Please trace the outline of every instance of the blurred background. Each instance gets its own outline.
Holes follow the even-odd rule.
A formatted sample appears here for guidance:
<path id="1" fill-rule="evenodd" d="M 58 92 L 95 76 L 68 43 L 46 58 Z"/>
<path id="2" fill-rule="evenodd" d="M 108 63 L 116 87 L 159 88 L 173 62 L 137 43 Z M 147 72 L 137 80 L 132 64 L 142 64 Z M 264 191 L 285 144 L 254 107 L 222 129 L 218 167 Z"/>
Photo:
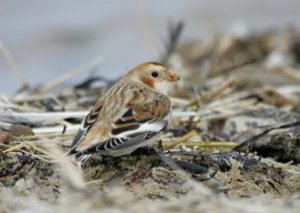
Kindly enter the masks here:
<path id="1" fill-rule="evenodd" d="M 185 27 L 180 42 L 204 39 L 211 27 L 216 26 L 223 33 L 244 33 L 248 30 L 258 31 L 275 28 L 287 27 L 291 25 L 299 27 L 300 9 L 300 1 L 292 0 L 279 1 L 271 0 L 227 0 L 223 1 L 203 0 L 191 0 L 187 1 L 177 0 L 152 1 L 132 0 L 123 1 L 113 0 L 91 0 L 87 1 L 77 0 L 28 0 L 24 1 L 16 0 L 0 0 L 0 40 L 11 53 L 21 71 L 32 87 L 56 78 L 63 73 L 76 68 L 98 57 L 102 57 L 104 61 L 96 67 L 97 73 L 108 78 L 115 78 L 123 74 L 129 69 L 142 62 L 157 59 L 164 52 L 164 43 L 167 39 L 167 29 L 171 22 L 184 21 Z M 21 87 L 20 83 L 1 53 L 0 58 L 0 93 L 11 94 Z M 87 72 L 72 80 L 70 84 L 85 78 L 89 73 Z"/>

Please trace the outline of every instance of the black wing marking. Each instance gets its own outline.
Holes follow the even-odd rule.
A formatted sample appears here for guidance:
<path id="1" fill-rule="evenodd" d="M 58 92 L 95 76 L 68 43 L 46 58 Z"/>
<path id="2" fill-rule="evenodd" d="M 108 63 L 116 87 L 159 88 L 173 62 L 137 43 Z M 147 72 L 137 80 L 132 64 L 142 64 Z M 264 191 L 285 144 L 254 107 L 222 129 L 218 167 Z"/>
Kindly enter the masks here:
<path id="1" fill-rule="evenodd" d="M 83 128 L 86 129 L 87 132 L 92 126 L 96 120 L 98 116 L 100 111 L 101 111 L 102 107 L 101 105 L 100 107 L 99 107 L 95 109 L 93 109 L 88 113 L 83 122 Z"/>
<path id="2" fill-rule="evenodd" d="M 68 155 L 71 155 L 76 153 L 76 151 L 75 151 L 77 146 L 80 142 L 84 136 L 85 132 L 84 130 L 80 129 L 79 129 L 74 137 L 73 141 L 71 145 L 71 149 L 68 153 Z"/>
<path id="3" fill-rule="evenodd" d="M 91 147 L 85 151 L 84 150 L 84 154 L 93 154 L 93 153 L 106 151 L 113 150 L 120 150 L 128 148 L 136 145 L 141 143 L 146 140 L 150 139 L 158 134 L 162 132 L 166 129 L 168 122 L 166 121 L 165 120 L 163 128 L 159 131 L 151 131 L 134 133 L 122 138 L 118 138 L 114 137 L 100 144 Z"/>
<path id="4" fill-rule="evenodd" d="M 137 121 L 134 116 L 134 113 L 132 109 L 130 107 L 119 119 L 114 122 L 115 127 L 113 128 L 111 132 L 113 135 L 117 135 L 125 132 L 138 129 L 140 126 L 140 125 Z"/>
<path id="5" fill-rule="evenodd" d="M 122 118 L 131 117 L 133 116 L 133 110 L 131 109 L 127 110 L 122 116 Z"/>
<path id="6" fill-rule="evenodd" d="M 134 135 L 136 136 L 132 138 L 128 136 L 125 138 L 111 138 L 103 143 L 91 147 L 85 151 L 84 150 L 84 154 L 93 154 L 93 153 L 106 151 L 113 150 L 119 150 L 124 149 L 128 147 L 132 146 L 135 144 L 140 143 L 144 141 L 147 135 L 147 132 L 143 132 L 138 135 Z"/>
<path id="7" fill-rule="evenodd" d="M 91 110 L 84 119 L 82 123 L 82 128 L 78 130 L 73 140 L 70 151 L 69 150 L 68 155 L 71 155 L 77 153 L 76 149 L 79 144 L 92 126 L 96 120 L 98 115 L 102 108 L 102 106 L 98 106 L 100 107 Z"/>
<path id="8" fill-rule="evenodd" d="M 112 129 L 111 133 L 114 135 L 117 135 L 122 133 L 125 132 L 138 129 L 140 126 L 139 124 L 136 124 L 132 125 L 123 127 L 117 128 Z"/>
<path id="9" fill-rule="evenodd" d="M 129 108 L 119 119 L 114 122 L 115 126 L 116 127 L 112 129 L 111 133 L 114 135 L 122 134 L 123 133 L 129 131 L 135 130 L 139 128 L 143 124 L 148 122 L 150 123 L 154 122 L 152 118 L 139 119 L 135 119 L 133 110 Z"/>

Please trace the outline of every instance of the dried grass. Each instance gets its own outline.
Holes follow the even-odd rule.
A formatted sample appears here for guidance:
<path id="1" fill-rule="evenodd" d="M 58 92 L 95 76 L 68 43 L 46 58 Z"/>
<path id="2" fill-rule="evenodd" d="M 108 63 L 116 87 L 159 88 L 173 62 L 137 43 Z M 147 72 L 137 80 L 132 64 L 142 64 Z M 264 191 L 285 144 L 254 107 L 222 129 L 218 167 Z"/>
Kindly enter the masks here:
<path id="1" fill-rule="evenodd" d="M 284 63 L 279 66 L 268 62 L 269 58 L 282 45 L 276 43 L 276 38 L 281 37 L 282 31 L 252 35 L 246 38 L 228 37 L 214 32 L 212 44 L 207 41 L 200 41 L 186 45 L 178 45 L 178 37 L 183 25 L 170 27 L 172 35 L 165 54 L 161 58 L 184 78 L 171 97 L 174 110 L 174 116 L 168 131 L 161 137 L 164 153 L 161 157 L 164 162 L 155 156 L 126 156 L 110 160 L 95 155 L 81 170 L 64 154 L 68 149 L 73 137 L 88 109 L 111 83 L 99 77 L 105 86 L 95 88 L 91 87 L 88 79 L 78 87 L 59 89 L 73 76 L 87 71 L 101 63 L 102 59 L 98 58 L 38 88 L 34 88 L 28 84 L 6 48 L 1 44 L 0 49 L 20 81 L 22 90 L 19 94 L 9 97 L 1 95 L 0 102 L 0 135 L 6 133 L 0 139 L 0 172 L 0 201 L 3 211 L 32 212 L 102 212 L 155 212 L 160 211 L 247 212 L 296 212 L 299 207 L 299 152 L 299 106 L 300 101 L 299 76 L 299 62 L 292 57 L 298 53 L 291 47 L 288 57 L 292 63 Z M 287 46 L 293 47 L 293 41 L 285 40 Z M 246 153 L 235 152 L 237 149 Z"/>

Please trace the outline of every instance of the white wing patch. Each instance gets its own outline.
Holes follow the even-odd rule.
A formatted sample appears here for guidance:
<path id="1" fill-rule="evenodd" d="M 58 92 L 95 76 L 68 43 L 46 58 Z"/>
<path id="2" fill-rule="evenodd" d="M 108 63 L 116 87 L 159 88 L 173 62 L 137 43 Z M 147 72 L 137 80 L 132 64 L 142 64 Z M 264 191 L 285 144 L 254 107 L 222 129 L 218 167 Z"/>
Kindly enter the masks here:
<path id="1" fill-rule="evenodd" d="M 157 132 L 161 131 L 164 127 L 165 126 L 165 122 L 160 123 L 154 122 L 156 123 L 149 123 L 151 122 L 143 124 L 140 127 L 134 130 L 130 130 L 125 132 L 123 132 L 114 136 L 114 137 L 119 138 L 123 138 L 129 135 L 141 132 Z"/>

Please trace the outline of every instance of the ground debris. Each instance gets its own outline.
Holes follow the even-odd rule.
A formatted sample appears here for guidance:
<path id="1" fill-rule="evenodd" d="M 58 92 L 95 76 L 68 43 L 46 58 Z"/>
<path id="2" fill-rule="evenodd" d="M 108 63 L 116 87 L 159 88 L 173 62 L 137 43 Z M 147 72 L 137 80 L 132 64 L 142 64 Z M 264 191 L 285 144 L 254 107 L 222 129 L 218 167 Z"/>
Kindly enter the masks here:
<path id="1" fill-rule="evenodd" d="M 36 88 L 27 85 L 18 94 L 8 97 L 0 94 L 0 204 L 4 211 L 45 212 L 53 211 L 62 212 L 158 212 L 191 211 L 214 212 L 297 212 L 299 208 L 300 177 L 300 142 L 299 137 L 300 107 L 299 34 L 297 30 L 275 29 L 240 37 L 231 35 L 223 35 L 216 30 L 210 35 L 208 40 L 180 42 L 185 23 L 171 24 L 169 40 L 166 44 L 166 53 L 159 58 L 181 76 L 181 82 L 174 90 L 171 98 L 174 111 L 174 115 L 168 129 L 161 137 L 159 142 L 160 156 L 154 153 L 129 155 L 116 158 L 94 155 L 80 170 L 62 153 L 67 151 L 83 117 L 101 94 L 105 92 L 114 82 L 94 73 L 82 81 L 70 87 L 65 85 L 67 80 L 83 71 L 91 71 L 101 60 L 96 60 L 79 69 L 61 76 L 55 80 Z M 213 193 L 206 194 L 199 191 L 203 187 Z M 76 187 L 71 180 L 77 180 L 80 187 Z M 163 161 L 162 154 L 169 162 Z M 59 89 L 63 84 L 65 89 Z"/>

